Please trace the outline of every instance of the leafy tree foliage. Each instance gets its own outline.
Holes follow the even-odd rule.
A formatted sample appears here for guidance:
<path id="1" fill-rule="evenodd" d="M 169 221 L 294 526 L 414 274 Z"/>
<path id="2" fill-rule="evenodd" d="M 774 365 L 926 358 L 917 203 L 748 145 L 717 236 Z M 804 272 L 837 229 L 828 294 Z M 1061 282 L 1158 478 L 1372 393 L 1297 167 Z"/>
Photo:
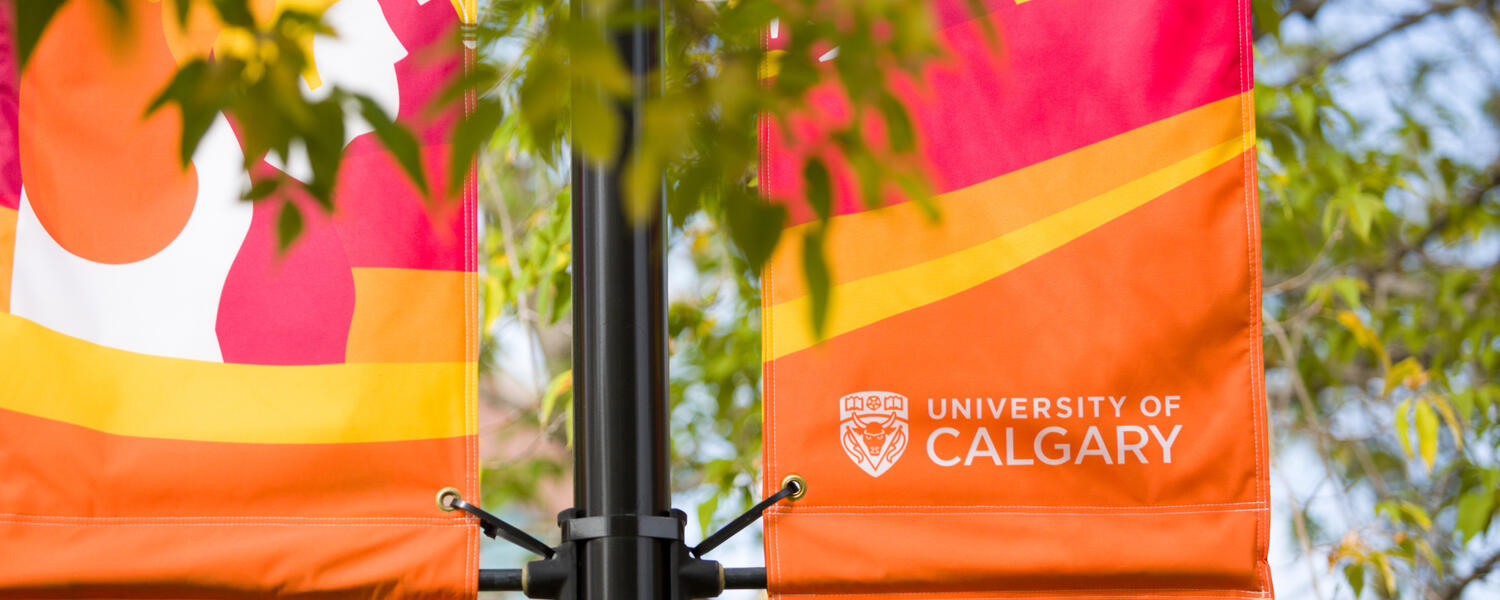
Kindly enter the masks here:
<path id="1" fill-rule="evenodd" d="M 1494 245 L 1500 218 L 1500 158 L 1495 149 L 1497 106 L 1493 52 L 1500 15 L 1493 2 L 1325 2 L 1293 0 L 1255 3 L 1263 65 L 1256 91 L 1260 157 L 1267 377 L 1277 457 L 1277 500 L 1309 571 L 1309 596 L 1436 598 L 1478 597 L 1497 588 L 1462 596 L 1500 563 L 1491 525 L 1500 502 L 1500 430 L 1496 429 L 1500 351 L 1500 289 Z M 1354 10 L 1377 13 L 1374 26 L 1352 35 L 1336 19 L 1349 19 Z M 1461 85 L 1476 73 L 1490 74 L 1476 86 Z"/>

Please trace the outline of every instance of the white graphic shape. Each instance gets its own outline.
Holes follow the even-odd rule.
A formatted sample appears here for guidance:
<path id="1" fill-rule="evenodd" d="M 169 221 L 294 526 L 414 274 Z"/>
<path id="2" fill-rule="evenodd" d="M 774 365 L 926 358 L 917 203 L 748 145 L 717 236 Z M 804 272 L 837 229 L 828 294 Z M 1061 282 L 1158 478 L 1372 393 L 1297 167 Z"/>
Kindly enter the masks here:
<path id="1" fill-rule="evenodd" d="M 905 396 L 891 392 L 877 391 L 866 391 L 845 395 L 839 400 L 840 412 L 839 436 L 841 447 L 854 464 L 872 477 L 879 477 L 899 460 L 907 446 L 909 438 L 908 423 L 908 401 Z"/>
<path id="2" fill-rule="evenodd" d="M 405 58 L 408 53 L 389 25 L 377 0 L 341 0 L 327 9 L 322 21 L 335 32 L 337 36 L 315 35 L 313 43 L 313 61 L 322 83 L 317 89 L 309 88 L 306 81 L 301 82 L 303 93 L 312 100 L 323 100 L 335 87 L 372 98 L 387 115 L 394 117 L 398 112 L 400 99 L 395 63 Z M 273 152 L 265 158 L 268 163 L 300 181 L 311 181 L 312 171 L 304 145 L 295 142 L 289 149 L 288 160 L 284 162 Z M 345 106 L 344 145 L 359 136 L 373 131 L 373 127 L 361 116 L 358 105 Z"/>
<path id="3" fill-rule="evenodd" d="M 78 257 L 60 246 L 42 226 L 30 204 L 23 184 L 16 231 L 11 312 L 55 331 L 114 348 L 161 356 L 216 361 L 223 360 L 216 333 L 217 312 L 225 280 L 252 222 L 252 205 L 239 199 L 248 186 L 239 145 L 223 115 L 216 117 L 192 158 L 198 178 L 197 197 L 184 229 L 161 251 L 143 260 L 124 264 L 104 264 Z"/>

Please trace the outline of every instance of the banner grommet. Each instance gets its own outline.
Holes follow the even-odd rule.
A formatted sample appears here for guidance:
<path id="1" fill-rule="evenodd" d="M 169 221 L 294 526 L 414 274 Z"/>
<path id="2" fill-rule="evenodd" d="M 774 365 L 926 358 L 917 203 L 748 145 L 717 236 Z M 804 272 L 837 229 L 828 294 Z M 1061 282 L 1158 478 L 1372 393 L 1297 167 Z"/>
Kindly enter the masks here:
<path id="1" fill-rule="evenodd" d="M 445 512 L 452 512 L 457 509 L 453 504 L 453 500 L 461 500 L 462 496 L 460 491 L 453 487 L 445 487 L 438 491 L 435 498 L 437 506 Z"/>
<path id="2" fill-rule="evenodd" d="M 794 490 L 787 498 L 791 501 L 795 501 L 800 499 L 806 495 L 808 487 L 806 481 L 802 476 L 795 474 L 790 474 L 782 481 L 782 487 L 793 486 Z"/>

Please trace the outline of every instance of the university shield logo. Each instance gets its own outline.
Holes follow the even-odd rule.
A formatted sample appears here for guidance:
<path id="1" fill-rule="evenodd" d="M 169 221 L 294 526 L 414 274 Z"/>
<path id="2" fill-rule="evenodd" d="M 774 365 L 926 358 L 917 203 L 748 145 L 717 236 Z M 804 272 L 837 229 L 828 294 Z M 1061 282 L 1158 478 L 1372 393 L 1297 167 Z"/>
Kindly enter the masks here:
<path id="1" fill-rule="evenodd" d="M 908 399 L 897 393 L 878 391 L 866 391 L 847 395 L 840 399 L 840 434 L 841 444 L 846 454 L 855 464 L 872 477 L 878 477 L 891 467 L 903 454 L 908 442 Z"/>

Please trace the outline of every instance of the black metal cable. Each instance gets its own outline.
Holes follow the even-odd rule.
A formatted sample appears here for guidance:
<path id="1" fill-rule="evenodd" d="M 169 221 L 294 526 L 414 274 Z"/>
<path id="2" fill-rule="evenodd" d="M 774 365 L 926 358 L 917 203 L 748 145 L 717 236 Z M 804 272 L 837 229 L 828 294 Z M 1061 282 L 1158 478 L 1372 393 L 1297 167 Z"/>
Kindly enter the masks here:
<path id="1" fill-rule="evenodd" d="M 690 550 L 695 557 L 700 557 L 714 549 L 759 519 L 768 508 L 778 502 L 789 497 L 800 494 L 804 484 L 800 480 L 788 480 L 782 489 L 758 503 L 712 534 Z"/>
<path id="2" fill-rule="evenodd" d="M 552 558 L 554 551 L 543 542 L 488 512 L 465 501 L 457 495 L 449 496 L 448 505 L 456 509 L 462 510 L 479 518 L 482 530 L 485 535 L 493 539 L 500 537 L 529 551 L 546 558 Z"/>

